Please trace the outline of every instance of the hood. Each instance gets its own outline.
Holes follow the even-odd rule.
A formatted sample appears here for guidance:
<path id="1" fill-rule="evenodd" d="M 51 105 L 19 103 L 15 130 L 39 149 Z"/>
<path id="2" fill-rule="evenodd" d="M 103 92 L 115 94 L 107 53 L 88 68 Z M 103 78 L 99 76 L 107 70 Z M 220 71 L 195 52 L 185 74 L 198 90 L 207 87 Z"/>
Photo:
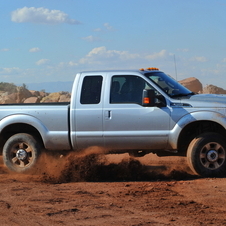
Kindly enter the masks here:
<path id="1" fill-rule="evenodd" d="M 191 104 L 194 107 L 226 107 L 226 95 L 220 94 L 195 94 L 197 95 L 193 95 L 188 99 L 181 100 L 182 102 Z"/>

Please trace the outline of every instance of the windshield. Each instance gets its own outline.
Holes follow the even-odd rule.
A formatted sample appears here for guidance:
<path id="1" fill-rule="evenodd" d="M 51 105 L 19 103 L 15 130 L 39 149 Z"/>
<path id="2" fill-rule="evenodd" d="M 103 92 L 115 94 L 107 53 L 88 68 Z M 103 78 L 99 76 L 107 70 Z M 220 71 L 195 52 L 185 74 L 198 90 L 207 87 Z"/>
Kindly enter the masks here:
<path id="1" fill-rule="evenodd" d="M 150 73 L 146 73 L 145 76 L 153 82 L 162 90 L 168 95 L 173 98 L 176 97 L 186 96 L 190 95 L 194 95 L 195 94 L 183 86 L 171 77 L 162 72 L 152 72 Z"/>

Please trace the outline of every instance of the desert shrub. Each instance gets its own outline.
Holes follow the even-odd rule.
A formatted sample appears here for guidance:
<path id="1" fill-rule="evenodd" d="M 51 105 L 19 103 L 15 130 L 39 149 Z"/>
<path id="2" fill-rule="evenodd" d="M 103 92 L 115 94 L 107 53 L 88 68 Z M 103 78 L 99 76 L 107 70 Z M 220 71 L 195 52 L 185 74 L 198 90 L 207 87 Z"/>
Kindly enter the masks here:
<path id="1" fill-rule="evenodd" d="M 15 84 L 11 83 L 4 82 L 0 82 L 0 91 L 8 92 L 11 93 L 16 92 L 16 90 L 17 86 Z"/>

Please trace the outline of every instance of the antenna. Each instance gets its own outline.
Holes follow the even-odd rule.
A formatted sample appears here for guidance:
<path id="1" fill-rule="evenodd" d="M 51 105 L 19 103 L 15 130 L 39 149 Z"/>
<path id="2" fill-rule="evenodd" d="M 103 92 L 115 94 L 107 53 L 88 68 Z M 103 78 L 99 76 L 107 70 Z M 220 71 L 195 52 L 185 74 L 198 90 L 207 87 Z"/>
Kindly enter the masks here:
<path id="1" fill-rule="evenodd" d="M 175 53 L 174 55 L 174 62 L 175 68 L 176 80 L 177 82 L 177 69 L 176 62 Z"/>

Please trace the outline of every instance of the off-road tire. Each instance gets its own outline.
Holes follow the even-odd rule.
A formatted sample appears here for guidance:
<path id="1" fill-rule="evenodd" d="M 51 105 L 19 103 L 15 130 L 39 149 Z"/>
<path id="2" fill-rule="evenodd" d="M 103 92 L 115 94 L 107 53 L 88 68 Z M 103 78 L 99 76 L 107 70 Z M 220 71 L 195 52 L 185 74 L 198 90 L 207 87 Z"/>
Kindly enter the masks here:
<path id="1" fill-rule="evenodd" d="M 193 172 L 204 177 L 219 177 L 226 176 L 226 144 L 223 137 L 220 134 L 216 133 L 203 133 L 197 137 L 192 140 L 188 148 L 187 153 L 187 157 L 188 163 Z"/>
<path id="2" fill-rule="evenodd" d="M 20 133 L 12 136 L 7 140 L 3 148 L 3 160 L 6 167 L 10 170 L 19 173 L 26 173 L 31 171 L 36 165 L 40 155 L 41 151 L 41 149 L 38 140 L 37 140 L 31 135 L 24 133 Z"/>

